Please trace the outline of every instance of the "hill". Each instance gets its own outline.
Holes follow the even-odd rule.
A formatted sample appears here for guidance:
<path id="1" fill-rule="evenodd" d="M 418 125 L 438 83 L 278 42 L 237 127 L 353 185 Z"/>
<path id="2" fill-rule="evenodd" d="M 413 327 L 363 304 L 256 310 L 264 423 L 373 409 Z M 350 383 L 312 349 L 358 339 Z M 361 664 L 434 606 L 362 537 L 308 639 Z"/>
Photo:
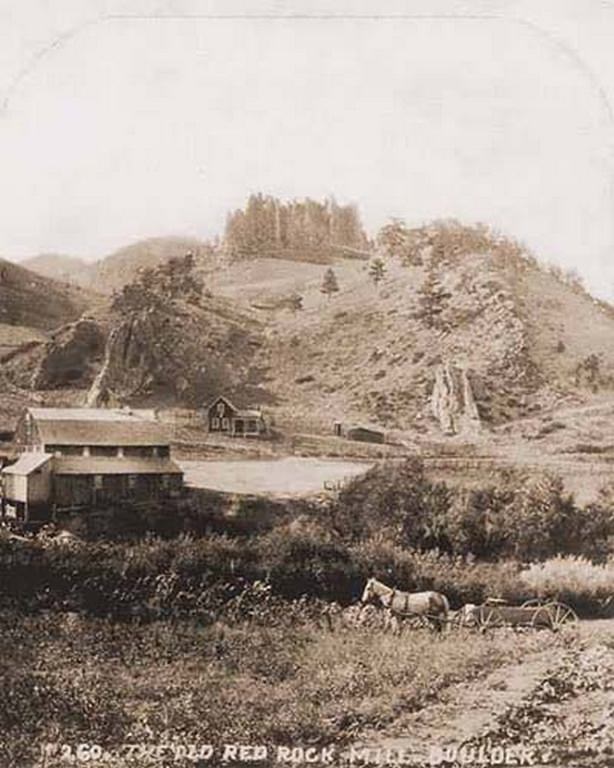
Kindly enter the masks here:
<path id="1" fill-rule="evenodd" d="M 154 268 L 174 258 L 181 257 L 188 252 L 193 253 L 201 266 L 205 269 L 212 257 L 212 247 L 208 244 L 195 238 L 175 237 L 170 236 L 150 238 L 138 241 L 122 248 L 97 261 L 89 262 L 79 258 L 60 254 L 42 254 L 23 261 L 22 266 L 40 275 L 108 294 L 120 290 L 125 285 L 133 281 L 143 269 Z"/>
<path id="2" fill-rule="evenodd" d="M 537 434 L 558 409 L 589 406 L 614 395 L 614 309 L 588 295 L 576 280 L 544 267 L 517 245 L 484 229 L 446 222 L 410 230 L 397 223 L 381 231 L 376 252 L 381 264 L 356 259 L 332 258 L 329 264 L 254 255 L 223 263 L 206 248 L 183 260 L 188 241 L 174 241 L 183 258 L 163 259 L 163 250 L 127 249 L 129 269 L 138 269 L 138 278 L 124 286 L 95 318 L 96 328 L 84 320 L 68 325 L 48 346 L 15 361 L 14 382 L 39 389 L 77 388 L 98 402 L 106 398 L 164 404 L 198 404 L 219 390 L 268 405 L 277 425 L 291 433 L 331 434 L 333 422 L 376 424 L 401 440 L 441 438 L 441 423 L 433 417 L 433 391 L 448 413 L 455 415 L 469 396 L 485 434 L 497 439 L 494 429 L 510 423 L 527 423 L 512 434 Z M 157 253 L 162 261 L 154 270 L 136 267 L 144 253 Z M 332 267 L 338 291 L 322 293 L 325 272 Z"/>
<path id="3" fill-rule="evenodd" d="M 22 261 L 20 265 L 40 275 L 84 287 L 91 287 L 93 283 L 93 265 L 80 258 L 61 254 L 41 254 Z"/>
<path id="4" fill-rule="evenodd" d="M 183 257 L 187 252 L 193 253 L 197 261 L 205 261 L 211 256 L 211 246 L 204 242 L 194 238 L 172 237 L 157 237 L 139 241 L 118 250 L 94 264 L 91 273 L 92 284 L 96 286 L 97 290 L 107 293 L 119 290 L 125 285 L 136 279 L 140 270 L 157 267 L 173 258 Z"/>
<path id="5" fill-rule="evenodd" d="M 234 265 L 216 279 L 215 291 L 257 307 L 266 319 L 268 342 L 261 362 L 278 403 L 278 417 L 315 431 L 330 430 L 334 420 L 375 422 L 388 428 L 427 434 L 434 429 L 430 401 L 438 369 L 447 362 L 466 371 L 483 425 L 495 425 L 577 403 L 584 403 L 612 391 L 614 380 L 614 350 L 609 342 L 614 331 L 614 311 L 591 297 L 576 282 L 544 268 L 514 244 L 482 230 L 449 223 L 409 231 L 406 237 L 416 242 L 411 248 L 381 249 L 386 275 L 377 285 L 370 277 L 369 265 L 341 260 L 334 265 L 340 290 L 329 298 L 321 292 L 324 267 L 264 259 Z M 301 296 L 303 310 L 291 312 L 282 299 L 295 293 Z"/>
<path id="6" fill-rule="evenodd" d="M 87 308 L 91 307 L 94 294 L 60 281 L 45 277 L 14 263 L 0 259 L 0 323 L 9 326 L 20 326 L 47 331 L 78 318 Z"/>

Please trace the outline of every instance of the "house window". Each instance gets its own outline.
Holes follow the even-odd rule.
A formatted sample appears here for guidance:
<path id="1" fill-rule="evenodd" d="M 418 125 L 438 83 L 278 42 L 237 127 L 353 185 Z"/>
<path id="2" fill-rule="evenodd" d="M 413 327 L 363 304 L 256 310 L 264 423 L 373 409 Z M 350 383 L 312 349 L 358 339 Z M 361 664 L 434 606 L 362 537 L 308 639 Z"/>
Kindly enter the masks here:
<path id="1" fill-rule="evenodd" d="M 247 431 L 252 433 L 256 433 L 258 430 L 257 426 L 257 422 L 254 420 L 249 420 L 247 424 Z"/>
<path id="2" fill-rule="evenodd" d="M 222 429 L 224 430 L 228 430 L 230 426 L 230 422 L 229 418 L 226 417 L 222 419 Z"/>
<path id="3" fill-rule="evenodd" d="M 94 486 L 95 490 L 102 490 L 103 486 L 103 476 L 101 475 L 95 475 L 94 478 Z"/>
<path id="4" fill-rule="evenodd" d="M 217 417 L 213 417 L 212 420 L 212 429 L 219 429 L 220 427 L 220 419 Z"/>

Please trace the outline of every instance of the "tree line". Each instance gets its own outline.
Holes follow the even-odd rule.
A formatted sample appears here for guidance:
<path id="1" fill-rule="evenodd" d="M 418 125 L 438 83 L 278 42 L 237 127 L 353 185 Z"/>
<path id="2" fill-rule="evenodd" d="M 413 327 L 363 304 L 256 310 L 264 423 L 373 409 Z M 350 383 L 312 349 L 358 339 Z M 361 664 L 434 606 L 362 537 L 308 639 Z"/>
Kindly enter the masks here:
<path id="1" fill-rule="evenodd" d="M 224 243 L 231 256 L 242 258 L 270 253 L 288 255 L 296 251 L 326 251 L 338 246 L 355 249 L 365 249 L 370 245 L 363 229 L 358 210 L 355 205 L 339 205 L 332 197 L 320 202 L 309 198 L 284 202 L 277 198 L 259 193 L 250 196 L 244 209 L 238 209 L 228 215 L 226 223 Z"/>

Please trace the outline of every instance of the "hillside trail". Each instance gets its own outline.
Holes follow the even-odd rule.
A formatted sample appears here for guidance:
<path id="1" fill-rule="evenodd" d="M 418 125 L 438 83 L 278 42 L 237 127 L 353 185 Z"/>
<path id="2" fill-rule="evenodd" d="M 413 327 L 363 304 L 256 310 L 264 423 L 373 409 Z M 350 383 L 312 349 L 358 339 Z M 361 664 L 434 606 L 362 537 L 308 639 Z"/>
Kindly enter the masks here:
<path id="1" fill-rule="evenodd" d="M 364 754 L 369 753 L 368 762 L 390 763 L 401 762 L 407 765 L 429 765 L 430 751 L 456 747 L 490 729 L 505 711 L 520 704 L 546 678 L 550 671 L 562 662 L 567 652 L 566 647 L 549 645 L 548 636 L 544 633 L 544 648 L 522 659 L 498 668 L 484 677 L 457 684 L 448 689 L 442 699 L 419 710 L 402 715 L 383 730 L 365 733 L 361 739 L 353 745 L 353 750 Z M 597 643 L 608 637 L 614 640 L 614 619 L 582 622 L 577 627 L 578 639 L 589 644 Z M 577 709 L 583 707 L 583 700 L 578 700 L 575 705 Z"/>

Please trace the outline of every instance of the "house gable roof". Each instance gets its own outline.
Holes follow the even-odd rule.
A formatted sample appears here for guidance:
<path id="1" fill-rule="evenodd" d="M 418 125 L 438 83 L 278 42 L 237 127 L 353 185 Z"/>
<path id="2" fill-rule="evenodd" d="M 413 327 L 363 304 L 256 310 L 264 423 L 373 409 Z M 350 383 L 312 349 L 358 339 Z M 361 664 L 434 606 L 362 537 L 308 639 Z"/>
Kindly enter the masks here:
<path id="1" fill-rule="evenodd" d="M 224 401 L 229 408 L 240 418 L 247 418 L 254 419 L 262 418 L 262 413 L 259 409 L 251 408 L 242 408 L 238 407 L 233 403 L 226 396 L 218 395 L 205 406 L 205 410 L 208 412 L 220 401 Z"/>
<path id="2" fill-rule="evenodd" d="M 223 401 L 232 411 L 238 412 L 240 409 L 235 406 L 226 396 L 218 395 L 210 401 L 205 407 L 205 411 L 210 411 L 219 401 Z"/>

